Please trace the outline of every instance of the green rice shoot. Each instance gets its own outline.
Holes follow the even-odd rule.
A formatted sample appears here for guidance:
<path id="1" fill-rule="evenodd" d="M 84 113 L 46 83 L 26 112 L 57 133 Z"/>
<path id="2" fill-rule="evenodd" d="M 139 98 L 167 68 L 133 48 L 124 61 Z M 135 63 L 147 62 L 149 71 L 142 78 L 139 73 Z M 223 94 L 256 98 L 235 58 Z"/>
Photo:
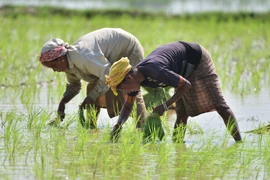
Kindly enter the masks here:
<path id="1" fill-rule="evenodd" d="M 85 110 L 83 108 L 79 108 L 78 112 L 79 120 L 80 124 L 86 129 L 95 129 L 97 126 L 97 111 L 94 106 L 90 105 L 89 104 L 89 108 L 88 106 Z M 86 117 L 85 119 L 85 115 L 86 113 Z"/>
<path id="2" fill-rule="evenodd" d="M 145 142 L 149 141 L 153 141 L 157 140 L 157 137 L 160 141 L 164 139 L 163 138 L 165 134 L 164 130 L 162 126 L 162 122 L 160 116 L 158 114 L 154 113 L 151 113 L 146 119 L 146 121 L 143 132 L 143 139 Z"/>

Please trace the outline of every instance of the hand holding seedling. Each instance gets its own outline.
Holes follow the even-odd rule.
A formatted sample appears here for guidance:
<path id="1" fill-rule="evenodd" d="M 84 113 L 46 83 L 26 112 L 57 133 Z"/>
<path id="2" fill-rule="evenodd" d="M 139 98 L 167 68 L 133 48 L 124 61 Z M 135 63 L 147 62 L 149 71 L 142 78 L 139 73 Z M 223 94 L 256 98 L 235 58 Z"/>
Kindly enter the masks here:
<path id="1" fill-rule="evenodd" d="M 117 124 L 113 127 L 113 129 L 110 134 L 110 140 L 114 142 L 115 141 L 116 142 L 119 138 L 120 133 L 122 129 L 122 126 Z"/>
<path id="2" fill-rule="evenodd" d="M 162 105 L 157 106 L 153 109 L 153 113 L 155 113 L 159 115 L 160 116 L 162 116 L 166 110 L 168 110 L 167 106 L 165 107 L 164 108 L 164 104 L 160 104 Z"/>

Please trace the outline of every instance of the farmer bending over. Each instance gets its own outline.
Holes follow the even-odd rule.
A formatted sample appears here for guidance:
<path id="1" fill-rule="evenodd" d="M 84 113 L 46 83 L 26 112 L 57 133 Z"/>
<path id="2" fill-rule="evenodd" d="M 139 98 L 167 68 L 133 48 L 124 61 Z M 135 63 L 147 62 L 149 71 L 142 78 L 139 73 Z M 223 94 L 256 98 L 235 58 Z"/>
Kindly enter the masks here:
<path id="1" fill-rule="evenodd" d="M 187 122 L 189 116 L 193 117 L 211 111 L 216 110 L 222 118 L 227 128 L 230 132 L 235 141 L 240 141 L 241 137 L 235 116 L 223 97 L 219 83 L 218 75 L 215 71 L 214 65 L 211 57 L 209 53 L 205 48 L 198 44 L 179 41 L 160 46 L 151 53 L 141 62 L 132 69 L 127 58 L 119 61 L 113 64 L 110 70 L 109 76 L 106 77 L 107 81 L 106 81 L 113 91 L 120 90 L 127 93 L 127 97 L 123 107 L 122 108 L 118 121 L 111 132 L 111 139 L 117 139 L 122 126 L 130 115 L 136 96 L 139 94 L 141 86 L 155 87 L 165 87 L 170 86 L 175 88 L 175 93 L 170 99 L 154 108 L 152 112 L 162 115 L 166 110 L 167 112 L 169 106 L 176 102 L 176 110 L 177 118 L 174 126 L 173 139 L 174 142 L 178 142 L 183 141 Z M 120 70 L 119 67 L 121 67 L 122 73 L 118 74 Z"/>
<path id="2" fill-rule="evenodd" d="M 129 58 L 132 66 L 134 66 L 143 60 L 144 54 L 143 48 L 137 38 L 131 34 L 119 28 L 104 28 L 89 33 L 83 36 L 70 45 L 62 40 L 57 38 L 50 40 L 44 44 L 41 51 L 40 60 L 43 66 L 50 68 L 57 72 L 65 72 L 67 81 L 66 89 L 59 104 L 58 113 L 62 121 L 64 118 L 65 104 L 78 94 L 81 88 L 81 80 L 88 82 L 87 89 L 87 95 L 79 108 L 85 108 L 86 105 L 91 105 L 95 107 L 97 111 L 96 118 L 100 112 L 100 108 L 107 108 L 108 114 L 111 118 L 118 115 L 124 101 L 122 93 L 121 95 L 116 97 L 105 83 L 105 75 L 107 75 L 112 64 L 120 59 L 124 56 Z M 142 95 L 139 92 L 136 98 L 137 108 L 137 114 L 140 123 L 137 123 L 138 128 L 143 122 L 146 115 L 146 111 Z M 92 120 L 90 126 L 95 127 Z"/>

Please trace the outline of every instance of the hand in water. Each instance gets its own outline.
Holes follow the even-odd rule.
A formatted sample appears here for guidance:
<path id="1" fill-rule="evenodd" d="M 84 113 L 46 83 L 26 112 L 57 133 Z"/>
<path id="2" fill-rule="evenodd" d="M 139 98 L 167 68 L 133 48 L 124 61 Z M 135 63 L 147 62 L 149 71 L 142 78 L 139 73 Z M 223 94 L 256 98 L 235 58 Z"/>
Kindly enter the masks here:
<path id="1" fill-rule="evenodd" d="M 122 129 L 122 126 L 121 126 L 117 124 L 113 127 L 113 129 L 110 134 L 110 140 L 113 142 L 117 142 L 119 138 L 120 133 Z"/>

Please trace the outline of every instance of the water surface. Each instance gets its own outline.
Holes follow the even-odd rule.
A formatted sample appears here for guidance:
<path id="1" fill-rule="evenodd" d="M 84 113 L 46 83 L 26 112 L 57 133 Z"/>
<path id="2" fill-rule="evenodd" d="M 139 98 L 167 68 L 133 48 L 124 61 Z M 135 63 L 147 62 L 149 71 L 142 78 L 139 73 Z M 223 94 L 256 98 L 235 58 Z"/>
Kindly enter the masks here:
<path id="1" fill-rule="evenodd" d="M 3 125 L 5 114 L 9 112 L 13 112 L 27 114 L 36 109 L 42 109 L 53 113 L 57 108 L 60 99 L 56 98 L 50 93 L 46 87 L 42 87 L 34 93 L 29 92 L 28 101 L 24 99 L 20 89 L 4 88 L 0 90 L 0 106 L 1 112 L 0 119 L 0 162 L 0 177 L 7 177 L 11 179 L 36 179 L 42 177 L 50 177 L 51 172 L 56 179 L 68 179 L 72 177 L 70 166 L 72 166 L 75 157 L 64 155 L 59 160 L 44 156 L 41 151 L 49 152 L 50 146 L 58 142 L 49 134 L 55 129 L 42 129 L 44 138 L 41 140 L 45 142 L 33 141 L 30 146 L 28 138 L 33 136 L 31 131 L 27 130 L 27 119 L 21 124 L 23 129 L 24 134 L 17 134 L 18 137 L 27 140 L 26 149 L 22 150 L 27 154 L 20 155 L 20 149 L 15 150 L 16 153 L 14 157 L 9 155 L 12 153 L 11 144 L 6 144 L 6 139 L 1 137 L 4 132 Z M 224 97 L 234 112 L 238 120 L 240 130 L 244 140 L 243 152 L 236 154 L 240 158 L 236 161 L 234 166 L 241 166 L 250 158 L 257 159 L 255 165 L 246 169 L 249 173 L 242 172 L 240 168 L 221 176 L 230 179 L 237 177 L 262 179 L 266 179 L 268 170 L 265 166 L 264 161 L 255 152 L 259 151 L 264 147 L 258 139 L 262 138 L 261 136 L 244 132 L 251 130 L 269 122 L 270 112 L 269 113 L 270 101 L 269 89 L 265 88 L 259 94 L 246 95 L 240 96 L 224 90 Z M 183 154 L 189 153 L 193 152 L 192 156 L 200 158 L 200 156 L 195 153 L 203 151 L 202 147 L 208 142 L 202 139 L 210 139 L 213 147 L 217 146 L 221 151 L 225 148 L 234 148 L 235 144 L 234 140 L 230 137 L 227 145 L 222 145 L 224 137 L 226 133 L 226 128 L 220 116 L 215 112 L 211 112 L 190 119 L 189 124 L 196 124 L 203 130 L 203 134 L 191 134 L 187 132 L 184 146 L 180 148 L 172 143 L 171 139 L 171 135 L 167 136 L 164 145 L 160 144 L 160 148 L 166 148 L 169 154 L 169 161 L 167 167 L 170 172 L 170 176 L 176 172 L 175 178 L 179 178 L 177 175 L 177 169 L 182 166 L 179 162 L 184 158 Z M 123 173 L 128 177 L 136 172 L 138 178 L 143 178 L 150 173 L 154 179 L 159 178 L 163 173 L 156 174 L 160 156 L 155 149 L 144 152 L 141 156 L 142 160 L 134 162 L 131 166 L 137 168 L 131 172 L 127 171 Z M 117 119 L 117 117 L 110 119 L 107 114 L 105 109 L 103 109 L 98 120 L 98 132 L 93 132 L 93 135 L 97 133 L 102 137 L 102 129 L 106 129 L 109 126 L 113 126 Z M 66 107 L 66 119 L 77 113 L 78 106 L 82 101 L 84 97 L 81 93 L 73 99 Z M 77 122 L 74 122 L 73 127 L 64 134 L 65 137 L 72 146 L 76 143 L 78 138 L 75 129 Z M 83 176 L 88 179 L 93 177 L 93 168 L 84 165 L 84 161 L 82 160 L 72 168 L 87 168 L 87 173 L 83 172 Z M 121 178 L 117 175 L 108 175 L 108 170 L 104 172 L 100 166 L 95 173 L 95 179 L 103 179 L 104 177 Z M 172 129 L 175 119 L 175 114 L 174 110 L 169 110 L 167 118 L 168 124 Z M 214 178 L 216 174 L 205 169 L 209 174 L 209 178 Z M 108 148 L 115 147 L 109 143 L 101 146 Z M 38 152 L 35 152 L 35 146 L 39 145 L 46 149 L 38 148 Z M 222 158 L 221 154 L 217 158 L 216 166 Z M 132 121 L 130 118 L 125 125 L 125 129 Z M 87 143 L 94 144 L 100 143 L 95 141 Z M 45 145 L 48 140 L 51 144 Z M 198 163 L 195 158 L 193 163 Z M 250 148 L 257 150 L 249 151 Z M 17 135 L 13 131 L 11 134 Z M 71 148 L 71 152 L 75 150 Z M 55 153 L 53 149 L 51 153 Z M 84 159 L 88 158 L 92 157 L 84 157 Z M 79 173 L 76 177 L 80 177 Z M 256 157 L 253 157 L 255 153 Z"/>
<path id="2" fill-rule="evenodd" d="M 162 12 L 170 14 L 196 13 L 199 12 L 220 11 L 227 12 L 237 12 L 241 11 L 250 12 L 268 12 L 270 9 L 270 1 L 264 0 L 223 0 L 219 1 L 213 0 L 164 0 L 157 1 L 153 0 L 144 1 L 142 0 L 133 1 L 133 0 L 124 1 L 118 0 L 100 0 L 96 1 L 90 0 L 81 0 L 77 1 L 73 0 L 64 0 L 66 1 L 58 0 L 53 1 L 47 0 L 31 0 L 27 1 L 23 0 L 0 0 L 0 6 L 7 5 L 13 5 L 36 6 L 41 6 L 46 5 L 66 8 L 73 9 L 136 9 L 148 11 L 153 12 Z"/>

